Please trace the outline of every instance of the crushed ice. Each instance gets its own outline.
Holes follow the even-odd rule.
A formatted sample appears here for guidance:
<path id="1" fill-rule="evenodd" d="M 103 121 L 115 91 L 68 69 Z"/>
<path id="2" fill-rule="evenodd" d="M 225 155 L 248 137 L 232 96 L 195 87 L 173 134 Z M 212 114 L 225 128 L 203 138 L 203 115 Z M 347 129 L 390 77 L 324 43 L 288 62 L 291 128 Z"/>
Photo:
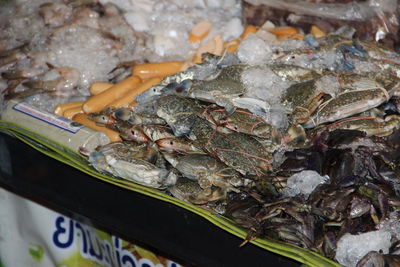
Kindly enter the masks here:
<path id="1" fill-rule="evenodd" d="M 284 81 L 269 68 L 264 66 L 256 66 L 243 71 L 241 78 L 243 83 L 246 87 L 246 97 L 257 98 L 263 100 L 268 100 L 269 104 L 278 103 L 282 95 L 286 88 L 290 86 L 290 84 L 288 81 Z"/>
<path id="2" fill-rule="evenodd" d="M 254 34 L 249 34 L 247 38 L 239 45 L 237 53 L 238 57 L 242 62 L 246 64 L 255 65 L 266 64 L 272 55 L 272 50 L 270 46 L 265 41 Z"/>
<path id="3" fill-rule="evenodd" d="M 320 176 L 317 172 L 310 170 L 304 170 L 289 177 L 287 181 L 287 186 L 284 188 L 283 193 L 284 196 L 288 196 L 290 197 L 298 195 L 303 195 L 306 199 L 310 195 L 317 186 L 326 182 L 330 178 L 327 176 Z"/>
<path id="4" fill-rule="evenodd" d="M 337 248 L 335 258 L 339 263 L 345 266 L 351 267 L 355 267 L 358 261 L 364 257 L 368 252 L 373 251 L 381 252 L 387 254 L 391 245 L 391 233 L 384 229 L 380 229 L 382 230 L 373 231 L 357 235 L 353 235 L 348 233 L 342 236 L 339 240 L 337 244 Z"/>

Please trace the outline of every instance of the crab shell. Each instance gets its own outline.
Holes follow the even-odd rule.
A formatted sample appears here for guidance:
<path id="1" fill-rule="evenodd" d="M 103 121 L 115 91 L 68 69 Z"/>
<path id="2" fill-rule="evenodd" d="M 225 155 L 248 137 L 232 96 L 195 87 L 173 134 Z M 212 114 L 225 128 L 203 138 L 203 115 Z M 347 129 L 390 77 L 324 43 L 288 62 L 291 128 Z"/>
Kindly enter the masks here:
<path id="1" fill-rule="evenodd" d="M 174 185 L 178 178 L 174 172 L 159 168 L 145 160 L 132 158 L 124 160 L 125 159 L 119 159 L 110 154 L 104 154 L 98 151 L 90 153 L 89 161 L 95 169 L 102 173 L 106 172 L 114 176 L 150 187 L 157 188 L 165 188 Z"/>

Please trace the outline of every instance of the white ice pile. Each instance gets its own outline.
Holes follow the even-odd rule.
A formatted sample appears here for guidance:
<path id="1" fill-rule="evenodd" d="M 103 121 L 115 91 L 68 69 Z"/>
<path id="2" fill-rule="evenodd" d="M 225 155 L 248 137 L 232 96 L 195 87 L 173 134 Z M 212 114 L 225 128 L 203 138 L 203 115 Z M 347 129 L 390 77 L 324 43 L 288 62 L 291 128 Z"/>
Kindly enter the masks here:
<path id="1" fill-rule="evenodd" d="M 283 193 L 284 196 L 288 196 L 290 197 L 298 195 L 303 195 L 306 199 L 310 195 L 317 186 L 326 182 L 330 178 L 327 176 L 320 176 L 317 172 L 310 170 L 304 170 L 289 177 L 287 181 L 287 186 L 284 188 Z"/>
<path id="2" fill-rule="evenodd" d="M 290 38 L 282 42 L 276 42 L 271 44 L 271 46 L 272 50 L 277 51 L 291 51 L 296 50 L 307 49 L 311 48 L 307 45 L 307 43 L 302 40 L 290 39 Z"/>
<path id="3" fill-rule="evenodd" d="M 344 266 L 350 267 L 354 267 L 360 259 L 364 257 L 368 252 L 373 251 L 381 252 L 387 254 L 391 245 L 391 234 L 388 230 L 380 229 L 382 230 L 373 231 L 356 235 L 352 235 L 348 233 L 342 236 L 337 243 L 337 248 L 335 258 L 338 262 Z"/>
<path id="4" fill-rule="evenodd" d="M 378 226 L 379 230 L 356 235 L 346 234 L 340 238 L 337 244 L 337 249 L 335 259 L 342 265 L 351 267 L 356 266 L 357 262 L 369 252 L 372 251 L 380 252 L 387 255 L 392 244 L 392 240 L 400 240 L 400 211 L 394 211 L 389 216 L 389 218 L 381 222 Z"/>
<path id="5" fill-rule="evenodd" d="M 269 44 L 255 34 L 249 34 L 249 36 L 239 45 L 237 53 L 238 57 L 243 63 L 253 65 L 267 64 L 272 55 L 272 50 Z"/>
<path id="6" fill-rule="evenodd" d="M 134 0 L 127 1 L 123 0 L 99 0 L 102 4 L 111 2 L 119 6 L 124 12 L 124 16 L 128 23 L 137 31 L 146 34 L 147 38 L 142 51 L 149 61 L 174 60 L 186 60 L 191 53 L 193 54 L 199 43 L 193 44 L 188 41 L 188 35 L 190 31 L 197 22 L 206 20 L 212 22 L 212 30 L 204 41 L 214 38 L 216 35 L 220 35 L 225 41 L 229 41 L 238 38 L 243 31 L 243 27 L 241 21 L 241 8 L 240 1 L 234 0 L 224 0 L 220 1 L 214 0 Z"/>
<path id="7" fill-rule="evenodd" d="M 117 51 L 113 48 L 114 42 L 108 38 L 104 38 L 101 32 L 93 28 L 76 26 L 57 31 L 52 37 L 49 47 L 48 62 L 57 67 L 68 66 L 77 69 L 81 75 L 80 87 L 88 88 L 91 83 L 95 81 L 106 81 L 108 73 L 120 62 Z"/>
<path id="8" fill-rule="evenodd" d="M 388 219 L 383 221 L 381 223 L 379 227 L 382 231 L 383 230 L 390 232 L 395 239 L 400 240 L 400 211 L 395 211 L 390 214 Z"/>
<path id="9" fill-rule="evenodd" d="M 283 105 L 276 103 L 277 104 L 272 104 L 269 111 L 269 117 L 267 121 L 280 130 L 286 130 L 289 125 L 289 121 L 288 116 L 287 116 L 285 107 Z"/>
<path id="10" fill-rule="evenodd" d="M 56 68 L 63 67 L 72 67 L 80 72 L 80 81 L 78 85 L 84 94 L 88 94 L 87 90 L 90 84 L 95 81 L 106 81 L 108 75 L 119 62 L 134 60 L 134 48 L 138 39 L 133 30 L 124 20 L 115 6 L 111 5 L 105 6 L 104 16 L 100 16 L 96 11 L 86 7 L 77 8 L 71 13 L 71 7 L 66 5 L 60 0 L 55 1 L 43 0 L 29 1 L 25 0 L 10 1 L 7 5 L 2 3 L 0 10 L 0 49 L 12 49 L 24 44 L 28 44 L 29 58 L 29 64 L 22 69 L 41 69 L 49 63 Z M 49 16 L 58 10 L 56 4 L 70 11 L 64 14 L 65 18 L 56 25 L 50 23 Z M 21 61 L 17 66 L 21 67 Z M 45 24 L 46 18 L 49 20 Z"/>
<path id="11" fill-rule="evenodd" d="M 332 96 L 336 96 L 339 92 L 341 88 L 340 84 L 337 77 L 334 75 L 324 75 L 316 81 L 316 84 L 315 84 L 318 91 L 321 92 L 332 95 Z"/>
<path id="12" fill-rule="evenodd" d="M 263 100 L 267 101 L 271 104 L 278 103 L 281 97 L 281 96 L 290 85 L 290 82 L 284 80 L 273 72 L 269 67 L 265 66 L 256 66 L 245 70 L 242 74 L 241 79 L 243 83 L 246 87 L 246 92 L 245 97 L 257 98 Z"/>
<path id="13" fill-rule="evenodd" d="M 252 99 L 262 100 L 268 108 L 263 115 L 256 112 L 256 113 L 264 117 L 265 120 L 280 129 L 286 128 L 288 124 L 288 119 L 286 115 L 284 107 L 279 104 L 281 96 L 291 84 L 289 81 L 283 79 L 277 75 L 267 66 L 256 65 L 242 72 L 241 79 L 246 88 L 245 98 Z"/>
<path id="14" fill-rule="evenodd" d="M 11 49 L 21 45 L 30 40 L 39 33 L 43 32 L 45 25 L 41 17 L 37 14 L 39 6 L 50 1 L 46 0 L 37 0 L 33 1 L 27 0 L 16 0 L 12 1 L 0 1 L 0 48 L 5 49 Z M 54 2 L 59 2 L 55 0 Z"/>

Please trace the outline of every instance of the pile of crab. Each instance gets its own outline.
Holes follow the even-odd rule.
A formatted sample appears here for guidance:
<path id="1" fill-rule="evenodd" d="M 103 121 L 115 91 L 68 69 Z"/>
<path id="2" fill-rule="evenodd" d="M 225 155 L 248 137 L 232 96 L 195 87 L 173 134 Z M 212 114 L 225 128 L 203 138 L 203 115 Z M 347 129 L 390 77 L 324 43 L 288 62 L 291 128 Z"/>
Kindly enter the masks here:
<path id="1" fill-rule="evenodd" d="M 400 106 L 398 98 L 400 94 L 400 58 L 396 53 L 374 44 L 360 42 L 337 35 L 329 35 L 323 39 L 303 41 L 303 46 L 290 50 L 277 49 L 272 53 L 268 64 L 256 65 L 243 64 L 233 53 L 220 56 L 204 55 L 202 64 L 198 64 L 181 73 L 166 78 L 159 84 L 137 97 L 138 105 L 132 108 L 107 108 L 97 113 L 90 114 L 89 119 L 119 132 L 123 141 L 99 147 L 89 155 L 89 161 L 97 170 L 155 188 L 159 188 L 180 199 L 209 208 L 234 220 L 240 225 L 249 229 L 248 239 L 266 236 L 279 239 L 311 250 L 333 259 L 338 251 L 341 238 L 394 228 L 386 225 L 395 224 L 399 218 L 400 198 Z M 335 257 L 340 264 L 352 266 L 363 266 L 369 264 L 399 266 L 400 233 L 388 231 L 390 245 L 386 248 L 363 247 L 371 251 L 357 254 L 352 260 Z M 274 86 L 282 88 L 280 94 L 266 99 L 255 93 L 244 78 L 250 72 L 268 75 L 274 79 Z M 293 188 L 293 175 L 308 173 L 321 178 L 306 192 Z M 305 182 L 313 177 L 305 176 L 300 183 Z M 273 119 L 280 116 L 287 119 L 277 120 Z"/>

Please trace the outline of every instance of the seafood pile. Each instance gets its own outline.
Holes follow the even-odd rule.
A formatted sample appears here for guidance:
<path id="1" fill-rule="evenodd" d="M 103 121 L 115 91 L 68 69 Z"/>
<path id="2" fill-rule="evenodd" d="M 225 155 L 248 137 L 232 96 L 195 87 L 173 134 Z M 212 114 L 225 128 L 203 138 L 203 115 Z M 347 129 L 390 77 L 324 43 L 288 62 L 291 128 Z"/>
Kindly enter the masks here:
<path id="1" fill-rule="evenodd" d="M 0 102 L 13 98 L 23 98 L 28 102 L 45 110 L 52 112 L 57 104 L 72 100 L 80 101 L 88 97 L 88 87 L 94 81 L 105 81 L 117 79 L 121 72 L 112 71 L 122 61 L 138 59 L 134 52 L 138 48 L 142 39 L 126 22 L 122 16 L 122 11 L 116 6 L 112 4 L 101 5 L 94 1 L 31 1 L 17 0 L 15 1 L 3 1 L 0 5 L 0 74 Z"/>
<path id="2" fill-rule="evenodd" d="M 204 54 L 202 64 L 197 64 L 182 72 L 169 76 L 136 98 L 138 105 L 128 108 L 108 107 L 87 117 L 99 125 L 118 131 L 123 141 L 99 147 L 93 152 L 85 151 L 92 166 L 101 172 L 163 190 L 179 199 L 203 206 L 227 217 L 249 230 L 246 241 L 259 237 L 271 237 L 312 250 L 347 266 L 398 266 L 400 237 L 399 229 L 400 187 L 400 148 L 399 55 L 379 45 L 359 41 L 334 34 L 322 38 L 301 41 L 293 50 L 285 50 L 283 46 L 272 47 L 268 56 L 268 63 L 252 64 L 242 58 L 240 47 L 237 54 L 226 54 L 219 56 Z M 364 236 L 369 240 L 385 239 L 378 244 L 354 248 L 347 244 L 345 239 L 356 239 L 355 243 L 370 242 L 360 240 Z M 255 80 L 262 75 L 266 83 Z"/>
<path id="3" fill-rule="evenodd" d="M 224 5 L 217 3 L 197 3 L 193 1 L 189 3 L 169 0 L 157 1 L 150 0 L 136 1 L 64 0 L 51 1 L 47 0 L 29 1 L 25 0 L 9 0 L 0 2 L 0 110 L 5 100 L 19 97 L 43 110 L 53 112 L 56 106 L 63 103 L 84 100 L 90 95 L 88 89 L 93 82 L 104 82 L 117 83 L 130 75 L 132 65 L 147 62 L 158 62 L 172 59 L 185 61 L 194 56 L 200 45 L 200 42 L 190 43 L 187 37 L 191 28 L 199 21 L 207 20 L 213 23 L 212 31 L 207 40 L 219 36 L 221 42 L 238 38 L 243 30 L 240 14 L 241 6 L 239 1 L 228 1 Z"/>
<path id="4" fill-rule="evenodd" d="M 131 5 L 124 1 L 125 11 L 109 1 L 78 0 L 34 1 L 17 0 L 0 3 L 0 108 L 4 99 L 21 98 L 28 103 L 79 122 L 79 116 L 117 135 L 114 142 L 98 147 L 93 151 L 81 149 L 91 166 L 102 173 L 161 190 L 177 198 L 203 207 L 229 218 L 249 231 L 243 244 L 255 238 L 274 238 L 317 252 L 346 266 L 400 266 L 400 222 L 400 56 L 394 51 L 378 44 L 361 41 L 353 37 L 354 29 L 345 26 L 327 35 L 320 30 L 312 34 L 290 27 L 277 27 L 270 21 L 260 23 L 260 28 L 248 24 L 244 30 L 239 18 L 240 3 L 236 1 L 201 1 L 192 3 L 197 9 L 212 10 L 204 19 L 185 5 L 185 14 L 193 20 L 186 21 L 172 4 L 181 5 L 180 1 L 138 1 Z M 145 75 L 140 77 L 140 62 L 174 60 L 163 66 L 163 75 L 147 76 L 149 69 L 143 68 Z M 108 91 L 91 92 L 88 86 L 96 81 Z M 58 114 L 57 107 L 66 102 L 69 107 Z M 185 42 L 181 48 L 176 45 L 178 39 Z M 170 17 L 158 19 L 168 11 Z M 222 27 L 211 29 L 212 23 Z M 361 6 L 373 5 L 373 0 Z M 216 18 L 226 12 L 224 19 Z M 200 40 L 190 41 L 193 36 Z M 192 30 L 200 28 L 200 33 Z"/>

